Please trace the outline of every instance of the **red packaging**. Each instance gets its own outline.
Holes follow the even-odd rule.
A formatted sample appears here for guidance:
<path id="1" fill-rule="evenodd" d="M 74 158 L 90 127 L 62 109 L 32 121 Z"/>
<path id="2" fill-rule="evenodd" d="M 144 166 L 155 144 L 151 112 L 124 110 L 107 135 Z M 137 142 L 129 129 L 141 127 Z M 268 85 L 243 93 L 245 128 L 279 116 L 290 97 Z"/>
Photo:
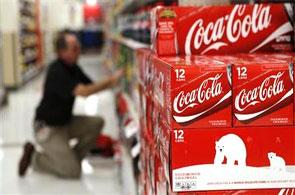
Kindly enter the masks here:
<path id="1" fill-rule="evenodd" d="M 148 49 L 140 49 L 136 50 L 136 55 L 138 71 L 137 76 L 138 74 L 138 80 L 139 82 L 144 88 L 145 93 L 152 96 L 152 91 L 151 91 L 153 83 L 153 65 L 151 62 L 151 51 Z"/>
<path id="2" fill-rule="evenodd" d="M 215 191 L 197 192 L 198 193 L 190 192 L 185 192 L 177 193 L 177 195 L 222 195 L 238 195 L 236 194 L 243 195 L 292 195 L 295 190 L 294 188 L 286 188 L 282 189 L 269 189 L 251 190 L 229 190 Z"/>
<path id="3" fill-rule="evenodd" d="M 152 47 L 156 54 L 161 56 L 170 55 L 174 55 L 223 54 L 241 53 L 244 52 L 248 53 L 266 51 L 292 51 L 292 44 L 293 28 L 291 14 L 289 8 L 291 4 L 258 4 L 250 5 L 242 4 L 240 5 L 211 6 L 197 7 L 165 7 L 155 8 L 152 13 L 152 28 L 151 32 L 152 40 Z"/>
<path id="4" fill-rule="evenodd" d="M 293 10 L 292 8 L 293 12 L 293 50 L 295 53 L 295 3 L 294 1 L 292 5 L 294 6 L 292 6 Z"/>
<path id="5" fill-rule="evenodd" d="M 162 74 L 161 86 L 159 90 L 154 90 L 155 98 L 159 92 L 162 98 L 162 102 L 158 104 L 161 109 L 161 115 L 163 116 L 163 120 L 170 124 L 175 128 L 189 128 L 212 127 L 230 127 L 232 122 L 231 111 L 231 87 L 230 68 L 224 63 L 213 60 L 209 57 L 203 56 L 198 56 L 194 57 L 185 57 L 181 58 L 171 57 L 162 58 L 154 57 L 153 62 L 155 70 L 154 72 L 159 75 Z M 155 77 L 154 82 L 157 83 L 157 78 Z M 157 84 L 153 85 L 156 89 Z M 158 102 L 156 97 L 155 101 Z"/>
<path id="6" fill-rule="evenodd" d="M 171 142 L 170 165 L 172 181 L 172 188 L 174 192 L 193 191 L 227 190 L 240 189 L 255 189 L 256 194 L 263 193 L 257 189 L 282 188 L 294 188 L 295 184 L 295 173 L 294 169 L 295 163 L 295 145 L 294 140 L 295 134 L 294 127 L 275 127 L 271 128 L 265 127 L 254 127 L 252 128 L 233 128 L 189 129 L 181 130 L 175 129 L 171 135 Z M 268 190 L 272 194 L 279 190 Z"/>
<path id="7" fill-rule="evenodd" d="M 162 165 L 163 165 L 164 173 L 166 179 L 169 184 L 171 183 L 170 176 L 170 170 L 169 172 L 170 164 L 170 158 L 169 160 L 170 152 L 171 134 L 171 130 L 170 126 L 165 124 L 166 123 L 161 122 L 159 126 L 159 155 Z"/>
<path id="8" fill-rule="evenodd" d="M 155 195 L 162 195 L 167 194 L 167 189 L 170 187 L 168 181 L 166 180 L 164 166 L 160 158 L 159 159 L 159 155 L 156 155 L 155 164 L 155 173 L 156 191 Z"/>
<path id="9" fill-rule="evenodd" d="M 146 135 L 141 135 L 141 152 L 140 156 L 141 164 L 141 171 L 143 175 L 144 180 L 142 183 L 144 187 L 143 194 L 155 194 L 156 187 L 155 186 L 155 146 L 150 138 Z"/>
<path id="10" fill-rule="evenodd" d="M 155 177 L 156 179 L 155 170 L 155 152 L 153 149 L 151 152 L 150 150 L 150 155 L 147 160 L 148 160 L 147 163 L 147 179 L 148 193 L 146 194 L 152 194 L 150 195 L 156 194 L 156 182 Z"/>
<path id="11" fill-rule="evenodd" d="M 233 121 L 233 126 L 265 126 L 288 125 L 293 125 L 294 117 L 293 118 L 294 110 L 294 101 L 293 97 L 294 85 L 292 81 L 293 79 L 293 74 L 291 69 L 290 62 L 287 61 L 274 55 L 243 54 L 233 61 L 233 107 L 234 114 Z"/>

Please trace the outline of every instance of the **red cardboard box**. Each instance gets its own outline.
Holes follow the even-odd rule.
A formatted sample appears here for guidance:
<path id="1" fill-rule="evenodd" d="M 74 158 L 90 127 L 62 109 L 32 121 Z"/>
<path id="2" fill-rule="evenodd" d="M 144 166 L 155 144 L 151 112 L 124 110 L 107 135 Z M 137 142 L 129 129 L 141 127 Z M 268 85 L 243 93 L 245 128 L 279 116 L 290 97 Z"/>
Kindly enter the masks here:
<path id="1" fill-rule="evenodd" d="M 137 76 L 138 74 L 138 79 L 139 83 L 145 88 L 143 90 L 149 95 L 153 95 L 150 93 L 152 93 L 153 75 L 153 65 L 151 62 L 151 57 L 152 53 L 151 50 L 147 49 L 139 49 L 137 50 L 136 51 L 137 63 L 138 71 Z"/>
<path id="2" fill-rule="evenodd" d="M 167 189 L 171 187 L 170 186 L 166 178 L 165 173 L 165 168 L 159 156 L 160 155 L 156 155 L 155 164 L 155 173 L 156 191 L 155 195 L 163 195 L 167 194 Z"/>
<path id="3" fill-rule="evenodd" d="M 255 127 L 251 128 L 242 128 L 190 129 L 181 130 L 175 129 L 171 135 L 171 144 L 170 163 L 173 192 L 194 191 L 227 190 L 242 189 L 291 188 L 295 186 L 295 172 L 294 168 L 295 164 L 295 145 L 294 140 L 295 134 L 294 127 L 275 127 L 271 128 L 265 127 Z"/>
<path id="4" fill-rule="evenodd" d="M 160 108 L 163 118 L 168 124 L 172 124 L 173 128 L 189 128 L 212 127 L 228 127 L 232 126 L 231 89 L 230 67 L 224 63 L 214 60 L 210 57 L 204 56 L 178 58 L 174 57 L 165 57 L 159 58 L 154 55 L 153 61 L 156 77 L 154 77 L 154 96 L 155 101 L 161 103 L 156 103 Z M 162 78 L 160 83 L 157 78 Z M 163 98 L 155 98 L 158 96 Z M 157 99 L 161 99 L 161 101 L 157 101 Z M 157 75 L 163 75 L 160 77 Z"/>
<path id="5" fill-rule="evenodd" d="M 215 191 L 197 192 L 198 193 L 190 192 L 185 192 L 177 193 L 177 195 L 222 195 L 238 195 L 236 194 L 243 195 L 287 195 L 292 194 L 295 190 L 294 188 L 285 188 L 283 189 L 268 189 L 250 190 L 231 190 Z"/>
<path id="6" fill-rule="evenodd" d="M 235 194 L 239 193 L 252 194 L 267 194 L 290 193 L 295 185 L 295 145 L 294 141 L 295 135 L 295 126 L 267 127 L 250 127 L 220 128 L 223 120 L 217 117 L 229 118 L 229 125 L 224 127 L 231 127 L 232 119 L 231 106 L 233 97 L 231 97 L 232 87 L 236 85 L 232 79 L 230 64 L 234 67 L 241 64 L 240 72 L 245 71 L 241 68 L 247 66 L 262 66 L 261 70 L 257 68 L 246 70 L 247 76 L 250 80 L 243 83 L 248 86 L 248 82 L 259 83 L 260 74 L 253 76 L 255 72 L 260 71 L 263 76 L 279 71 L 284 71 L 283 83 L 288 82 L 284 87 L 285 94 L 295 87 L 291 79 L 295 76 L 289 69 L 294 54 L 290 54 L 256 54 L 221 56 L 158 57 L 150 56 L 148 66 L 149 77 L 148 82 L 142 82 L 140 88 L 140 102 L 142 108 L 140 112 L 141 128 L 141 140 L 145 158 L 145 194 L 160 194 L 167 185 L 168 194 L 187 194 L 195 191 L 199 194 Z M 279 116 L 291 117 L 293 122 L 293 95 L 290 104 L 286 102 L 287 111 L 282 112 Z M 187 122 L 180 122 L 176 116 L 193 119 Z M 272 113 L 268 113 L 252 120 L 254 125 L 260 119 Z M 198 97 L 205 97 L 208 102 L 200 102 Z M 198 118 L 192 118 L 199 113 L 205 114 Z M 268 108 L 276 103 L 267 103 Z M 216 105 L 217 109 L 209 110 Z M 269 125 L 265 122 L 261 125 Z M 208 121 L 219 121 L 214 123 Z M 273 110 L 274 113 L 280 110 Z M 221 93 L 223 97 L 218 97 Z M 180 109 L 184 113 L 179 113 Z M 217 124 L 217 127 L 211 124 Z"/>
<path id="7" fill-rule="evenodd" d="M 292 51 L 292 47 L 293 26 L 289 11 L 290 4 L 258 4 L 250 5 L 242 4 L 240 5 L 210 6 L 198 7 L 158 7 L 153 10 L 151 18 L 152 27 L 151 32 L 152 47 L 156 54 L 161 56 L 170 55 L 174 56 L 179 55 L 217 54 L 248 53 L 265 51 L 269 52 L 274 51 Z"/>
<path id="8" fill-rule="evenodd" d="M 266 126 L 289 125 L 293 125 L 294 117 L 294 99 L 293 93 L 294 89 L 293 78 L 293 73 L 291 67 L 290 62 L 282 57 L 278 57 L 274 55 L 243 54 L 233 61 L 233 68 L 232 66 L 233 74 L 233 110 L 234 114 L 233 121 L 233 126 Z"/>

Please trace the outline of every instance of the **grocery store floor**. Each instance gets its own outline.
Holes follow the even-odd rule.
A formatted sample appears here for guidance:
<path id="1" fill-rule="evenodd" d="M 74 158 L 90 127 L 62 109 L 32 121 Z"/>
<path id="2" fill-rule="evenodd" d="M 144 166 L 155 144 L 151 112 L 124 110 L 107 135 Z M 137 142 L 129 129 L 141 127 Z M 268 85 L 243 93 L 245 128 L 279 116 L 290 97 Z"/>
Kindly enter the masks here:
<path id="1" fill-rule="evenodd" d="M 9 98 L 9 105 L 0 111 L 0 179 L 1 183 L 0 188 L 0 194 L 84 194 L 97 194 L 102 195 L 109 194 L 113 195 L 122 194 L 122 186 L 120 181 L 118 163 L 112 159 L 105 159 L 101 157 L 89 157 L 82 162 L 83 172 L 81 180 L 64 180 L 51 176 L 30 171 L 24 179 L 17 176 L 17 164 L 22 151 L 22 145 L 25 140 L 33 140 L 32 136 L 33 132 L 31 123 L 34 115 L 34 110 L 40 99 L 43 80 L 45 75 L 44 73 L 39 76 L 18 90 L 10 93 Z M 106 90 L 96 95 L 86 98 L 88 99 L 77 98 L 74 108 L 74 113 L 77 114 L 101 115 L 105 118 L 106 122 L 103 132 L 115 138 L 118 138 L 118 126 L 116 121 L 114 105 L 114 98 L 111 90 Z M 100 80 L 106 73 L 103 65 L 100 65 L 100 58 L 96 56 L 87 56 L 83 55 L 80 60 L 81 67 L 88 73 L 93 80 Z"/>

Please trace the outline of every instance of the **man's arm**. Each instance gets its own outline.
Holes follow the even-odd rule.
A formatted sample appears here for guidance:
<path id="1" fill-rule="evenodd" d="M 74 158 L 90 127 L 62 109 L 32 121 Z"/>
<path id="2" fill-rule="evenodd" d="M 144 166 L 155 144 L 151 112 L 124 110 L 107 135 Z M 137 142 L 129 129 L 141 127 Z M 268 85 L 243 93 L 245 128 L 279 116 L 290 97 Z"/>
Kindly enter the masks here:
<path id="1" fill-rule="evenodd" d="M 93 94 L 103 90 L 114 86 L 122 76 L 123 72 L 122 70 L 119 70 L 111 76 L 102 81 L 96 83 L 86 84 L 79 83 L 81 84 L 79 84 L 75 87 L 73 92 L 75 96 L 81 96 L 86 97 Z"/>

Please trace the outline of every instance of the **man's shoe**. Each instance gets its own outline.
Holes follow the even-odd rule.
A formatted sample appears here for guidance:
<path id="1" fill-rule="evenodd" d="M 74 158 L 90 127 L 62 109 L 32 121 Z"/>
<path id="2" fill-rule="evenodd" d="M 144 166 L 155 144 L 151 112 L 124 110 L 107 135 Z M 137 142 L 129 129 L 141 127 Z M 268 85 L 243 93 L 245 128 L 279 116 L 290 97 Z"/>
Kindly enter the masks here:
<path id="1" fill-rule="evenodd" d="M 22 157 L 19 163 L 19 168 L 18 173 L 20 177 L 23 177 L 25 174 L 27 170 L 31 163 L 32 156 L 34 152 L 35 151 L 34 146 L 32 143 L 28 142 L 26 143 L 25 143 Z"/>

